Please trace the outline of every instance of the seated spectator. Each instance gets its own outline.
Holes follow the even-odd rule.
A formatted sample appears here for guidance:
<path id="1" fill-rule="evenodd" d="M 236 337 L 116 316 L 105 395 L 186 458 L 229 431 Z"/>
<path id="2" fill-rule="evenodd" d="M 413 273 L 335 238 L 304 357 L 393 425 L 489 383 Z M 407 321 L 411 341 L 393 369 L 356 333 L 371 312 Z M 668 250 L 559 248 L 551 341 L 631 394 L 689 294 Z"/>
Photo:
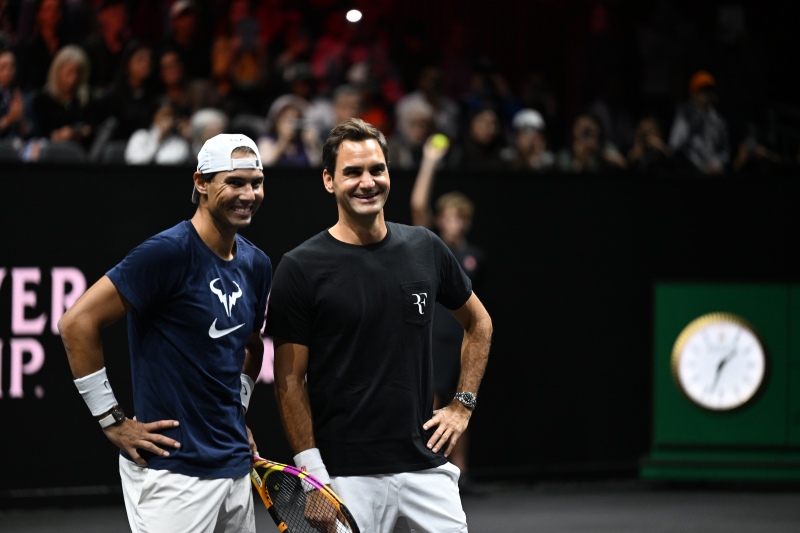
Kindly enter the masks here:
<path id="1" fill-rule="evenodd" d="M 688 168 L 693 168 L 699 172 L 708 175 L 724 173 L 730 161 L 729 133 L 726 121 L 716 109 L 717 87 L 716 79 L 707 71 L 698 71 L 692 75 L 689 84 L 689 97 L 677 110 L 673 121 L 668 144 L 674 155 Z"/>
<path id="2" fill-rule="evenodd" d="M 485 106 L 472 112 L 467 122 L 465 134 L 461 136 L 461 141 L 452 146 L 451 165 L 463 169 L 488 170 L 497 170 L 505 168 L 505 163 L 501 156 L 502 152 L 507 146 L 503 132 L 500 126 L 500 120 L 497 112 L 493 106 Z"/>
<path id="3" fill-rule="evenodd" d="M 270 108 L 267 118 L 267 134 L 258 139 L 258 146 L 264 166 L 315 166 L 321 164 L 322 148 L 319 133 L 315 126 L 305 118 L 308 102 L 294 95 L 284 95 L 275 100 Z"/>
<path id="4" fill-rule="evenodd" d="M 201 108 L 210 107 L 222 108 L 215 89 L 210 79 L 191 79 L 187 76 L 185 66 L 181 57 L 177 50 L 166 50 L 158 59 L 158 75 L 156 79 L 157 95 L 158 99 L 166 98 L 170 100 L 177 118 L 182 124 L 182 131 L 186 127 L 192 114 Z"/>
<path id="5" fill-rule="evenodd" d="M 522 109 L 515 114 L 512 121 L 513 134 L 511 145 L 504 149 L 501 154 L 511 170 L 548 171 L 553 169 L 555 165 L 555 155 L 549 148 L 548 140 L 545 131 L 545 123 L 541 114 L 533 109 Z"/>
<path id="6" fill-rule="evenodd" d="M 321 111 L 308 118 L 313 120 L 320 133 L 320 138 L 323 143 L 331 129 L 341 122 L 347 119 L 356 117 L 361 118 L 362 106 L 362 93 L 356 86 L 347 83 L 338 86 L 333 90 L 330 109 L 326 112 L 321 106 L 317 107 L 317 111 Z"/>
<path id="7" fill-rule="evenodd" d="M 676 164 L 666 143 L 659 119 L 655 115 L 647 114 L 636 123 L 633 144 L 627 155 L 627 166 L 633 172 L 641 174 L 654 173 L 660 173 L 666 170 L 672 170 L 676 168 Z"/>
<path id="8" fill-rule="evenodd" d="M 26 126 L 22 94 L 15 82 L 16 63 L 13 51 L 9 48 L 0 48 L 0 142 L 10 143 L 18 150 L 21 146 L 22 140 L 26 133 Z"/>
<path id="9" fill-rule="evenodd" d="M 625 159 L 615 146 L 606 140 L 599 119 L 588 113 L 581 113 L 573 121 L 570 143 L 558 152 L 556 162 L 556 168 L 560 171 L 566 173 L 599 173 L 625 169 L 626 165 Z"/>
<path id="10" fill-rule="evenodd" d="M 451 98 L 445 93 L 444 86 L 443 72 L 441 66 L 434 64 L 429 64 L 422 68 L 419 73 L 415 89 L 399 99 L 395 106 L 396 113 L 403 114 L 403 107 L 414 101 L 423 100 L 432 106 L 434 110 L 435 129 L 452 139 L 457 139 L 460 133 L 461 110 L 457 102 Z"/>
<path id="11" fill-rule="evenodd" d="M 732 170 L 736 173 L 760 177 L 766 177 L 785 167 L 785 162 L 779 153 L 770 147 L 761 134 L 757 125 L 751 121 L 747 126 L 745 135 L 738 145 L 736 155 L 732 162 Z"/>
<path id="12" fill-rule="evenodd" d="M 128 2 L 124 0 L 101 0 L 96 10 L 96 30 L 90 33 L 83 41 L 82 46 L 90 59 L 91 69 L 89 83 L 95 97 L 101 95 L 111 88 L 124 56 L 125 47 L 130 35 Z"/>
<path id="13" fill-rule="evenodd" d="M 158 82 L 159 99 L 168 99 L 171 103 L 174 111 L 179 120 L 188 121 L 192 113 L 201 106 L 195 104 L 197 100 L 191 84 L 187 77 L 184 64 L 181 55 L 175 50 L 165 50 L 159 58 L 159 69 L 157 78 Z"/>
<path id="14" fill-rule="evenodd" d="M 423 154 L 423 147 L 426 141 L 434 132 L 433 108 L 422 99 L 408 104 L 402 108 L 402 114 L 397 114 L 396 118 L 397 128 L 389 143 L 389 158 L 393 168 L 406 169 L 417 169 L 421 165 Z"/>
<path id="15" fill-rule="evenodd" d="M 109 91 L 99 99 L 98 105 L 101 118 L 115 117 L 117 124 L 109 140 L 113 141 L 127 141 L 136 130 L 149 128 L 158 103 L 153 61 L 151 47 L 140 41 L 132 40 L 127 43 L 121 65 L 116 78 Z"/>
<path id="16" fill-rule="evenodd" d="M 467 115 L 489 103 L 497 112 L 501 128 L 506 130 L 515 114 L 522 109 L 520 101 L 515 95 L 503 73 L 498 69 L 496 64 L 489 56 L 481 55 L 474 58 L 467 90 L 460 96 L 462 109 Z"/>
<path id="17" fill-rule="evenodd" d="M 38 151 L 34 145 L 41 139 L 51 142 L 71 141 L 80 146 L 88 153 L 93 138 L 96 115 L 95 103 L 91 97 L 88 83 L 89 63 L 86 54 L 79 46 L 67 45 L 58 52 L 50 66 L 46 85 L 33 97 L 32 108 L 33 136 L 31 150 L 26 150 L 25 160 L 36 160 Z"/>
<path id="18" fill-rule="evenodd" d="M 192 157 L 191 146 L 189 141 L 180 130 L 180 124 L 170 101 L 164 100 L 154 114 L 150 128 L 136 130 L 129 140 L 125 152 L 125 163 L 141 165 L 151 164 L 166 165 L 185 164 L 191 162 Z"/>
<path id="19" fill-rule="evenodd" d="M 228 132 L 229 118 L 226 113 L 218 109 L 212 108 L 204 108 L 197 111 L 192 115 L 189 125 L 190 127 L 191 153 L 195 154 L 199 152 L 206 140 L 219 134 Z"/>
<path id="20" fill-rule="evenodd" d="M 203 32 L 206 27 L 208 2 L 195 2 L 191 0 L 175 0 L 170 4 L 168 30 L 157 47 L 159 56 L 168 51 L 178 53 L 188 82 L 210 78 L 211 72 L 211 55 L 212 39 Z"/>
<path id="21" fill-rule="evenodd" d="M 58 50 L 65 45 L 65 24 L 63 19 L 64 7 L 64 0 L 36 0 L 33 24 L 30 34 L 22 36 L 15 49 L 18 67 L 17 72 L 19 85 L 24 95 L 33 94 L 39 90 L 47 83 L 48 70 Z"/>
<path id="22" fill-rule="evenodd" d="M 306 62 L 298 62 L 286 65 L 281 71 L 283 91 L 279 94 L 291 94 L 299 97 L 308 102 L 308 106 L 305 113 L 305 117 L 316 125 L 323 142 L 329 130 L 333 128 L 334 117 L 333 104 L 331 97 L 320 93 L 317 88 L 318 84 L 312 73 L 310 65 Z"/>
<path id="23" fill-rule="evenodd" d="M 247 0 L 232 0 L 229 5 L 226 17 L 222 17 L 218 20 L 216 33 L 212 40 L 211 59 L 211 81 L 213 101 L 206 102 L 223 111 L 230 117 L 242 114 L 256 114 L 263 116 L 266 110 L 262 103 L 267 84 L 269 63 L 258 18 L 254 14 L 254 3 Z"/>

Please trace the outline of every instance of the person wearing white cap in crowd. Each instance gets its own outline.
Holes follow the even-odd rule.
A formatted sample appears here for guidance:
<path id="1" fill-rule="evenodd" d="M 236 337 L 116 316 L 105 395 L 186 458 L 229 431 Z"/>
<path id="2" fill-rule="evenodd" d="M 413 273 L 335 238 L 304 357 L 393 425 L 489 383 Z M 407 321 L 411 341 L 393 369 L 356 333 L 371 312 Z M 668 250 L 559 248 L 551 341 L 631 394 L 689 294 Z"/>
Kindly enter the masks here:
<path id="1" fill-rule="evenodd" d="M 553 169 L 555 162 L 555 154 L 549 149 L 547 137 L 545 131 L 545 122 L 541 114 L 535 109 L 526 108 L 517 112 L 512 119 L 513 134 L 512 139 L 512 144 L 504 149 L 501 155 L 512 170 L 548 171 Z"/>
<path id="2" fill-rule="evenodd" d="M 133 532 L 255 532 L 255 519 L 249 474 L 255 443 L 244 418 L 263 359 L 262 331 L 272 279 L 272 265 L 269 256 L 237 233 L 250 224 L 263 199 L 263 168 L 258 150 L 252 139 L 240 134 L 219 134 L 207 140 L 199 152 L 191 199 L 198 206 L 193 217 L 144 241 L 93 285 L 65 313 L 58 324 L 76 386 L 108 439 L 121 449 L 119 462 L 123 493 L 130 526 Z M 127 315 L 135 413 L 130 418 L 125 416 L 108 380 L 101 341 L 101 330 Z"/>

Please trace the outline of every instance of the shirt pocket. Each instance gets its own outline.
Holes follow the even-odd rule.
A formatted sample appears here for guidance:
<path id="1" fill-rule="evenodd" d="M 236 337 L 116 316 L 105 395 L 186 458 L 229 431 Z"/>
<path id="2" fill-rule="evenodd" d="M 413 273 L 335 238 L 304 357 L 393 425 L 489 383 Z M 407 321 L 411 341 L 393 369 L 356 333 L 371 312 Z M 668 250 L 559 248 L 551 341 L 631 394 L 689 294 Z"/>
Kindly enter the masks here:
<path id="1" fill-rule="evenodd" d="M 433 286 L 430 280 L 402 282 L 401 287 L 403 298 L 403 310 L 406 323 L 419 326 L 423 326 L 431 321 L 435 303 L 435 295 L 432 289 Z"/>

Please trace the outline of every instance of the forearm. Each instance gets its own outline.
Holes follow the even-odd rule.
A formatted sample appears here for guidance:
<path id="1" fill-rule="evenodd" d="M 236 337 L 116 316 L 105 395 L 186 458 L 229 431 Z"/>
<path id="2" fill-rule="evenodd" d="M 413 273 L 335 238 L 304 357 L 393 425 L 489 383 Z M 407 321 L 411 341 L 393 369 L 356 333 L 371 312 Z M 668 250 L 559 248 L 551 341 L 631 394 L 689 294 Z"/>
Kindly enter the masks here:
<path id="1" fill-rule="evenodd" d="M 466 331 L 462 342 L 461 361 L 461 370 L 458 382 L 458 390 L 472 392 L 477 394 L 479 387 L 487 366 L 491 340 L 491 327 L 484 324 L 480 324 Z"/>
<path id="2" fill-rule="evenodd" d="M 438 162 L 429 158 L 423 158 L 413 186 L 410 200 L 412 216 L 412 224 L 422 226 L 429 227 L 432 219 L 430 201 L 436 168 Z"/>
<path id="3" fill-rule="evenodd" d="M 259 375 L 263 364 L 264 346 L 260 332 L 254 332 L 251 336 L 245 349 L 245 357 L 242 372 L 247 375 L 255 382 Z"/>
<path id="4" fill-rule="evenodd" d="M 72 374 L 75 379 L 83 377 L 98 371 L 104 367 L 104 358 L 100 333 L 86 318 L 78 317 L 73 320 L 66 314 L 59 323 L 62 341 L 65 349 Z"/>
<path id="5" fill-rule="evenodd" d="M 458 382 L 458 390 L 477 393 L 487 365 L 493 331 L 492 321 L 488 313 L 477 297 L 473 294 L 463 308 L 456 312 L 456 317 L 462 324 L 464 328 L 464 336 L 462 341 L 461 358 L 461 370 Z"/>
<path id="6" fill-rule="evenodd" d="M 313 431 L 313 426 L 310 405 L 304 379 L 288 377 L 280 380 L 276 377 L 275 388 L 276 400 L 287 440 L 294 454 L 316 447 Z"/>

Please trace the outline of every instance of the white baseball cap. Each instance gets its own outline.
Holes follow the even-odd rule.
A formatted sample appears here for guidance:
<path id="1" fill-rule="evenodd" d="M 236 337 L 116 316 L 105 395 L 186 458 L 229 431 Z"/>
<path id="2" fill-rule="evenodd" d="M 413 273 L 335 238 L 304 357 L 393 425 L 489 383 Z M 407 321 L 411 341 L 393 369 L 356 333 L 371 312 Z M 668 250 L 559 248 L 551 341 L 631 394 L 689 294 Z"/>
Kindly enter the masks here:
<path id="1" fill-rule="evenodd" d="M 263 169 L 260 154 L 256 145 L 252 139 L 242 134 L 219 134 L 205 141 L 197 157 L 198 161 L 197 172 L 207 174 L 238 169 Z M 256 155 L 256 159 L 248 158 L 232 158 L 232 152 L 237 148 L 243 146 L 251 148 Z M 192 202 L 197 204 L 199 200 L 199 193 L 193 185 Z"/>
<path id="2" fill-rule="evenodd" d="M 533 109 L 527 108 L 519 111 L 515 114 L 512 121 L 512 125 L 515 130 L 529 129 L 540 130 L 545 130 L 545 122 L 541 114 Z"/>

